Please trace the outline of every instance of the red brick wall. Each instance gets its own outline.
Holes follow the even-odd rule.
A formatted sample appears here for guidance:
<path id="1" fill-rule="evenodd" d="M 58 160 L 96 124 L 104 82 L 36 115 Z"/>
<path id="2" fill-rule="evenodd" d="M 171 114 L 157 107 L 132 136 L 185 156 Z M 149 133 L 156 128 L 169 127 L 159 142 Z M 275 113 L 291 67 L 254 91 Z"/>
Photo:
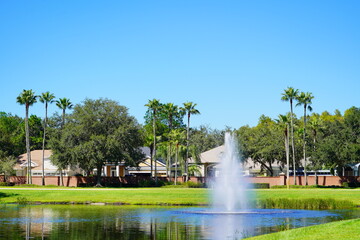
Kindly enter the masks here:
<path id="1" fill-rule="evenodd" d="M 324 186 L 341 186 L 343 182 L 353 182 L 355 181 L 360 182 L 360 177 L 350 177 L 328 176 L 318 176 L 318 184 Z M 286 185 L 286 176 L 279 176 L 277 177 L 247 177 L 248 181 L 252 183 L 268 183 L 272 186 L 277 185 Z M 64 181 L 64 186 L 72 187 L 76 187 L 80 184 L 92 184 L 96 183 L 96 177 L 83 177 L 73 176 L 71 177 L 63 177 Z M 148 177 L 138 177 L 128 176 L 126 177 L 102 177 L 102 182 L 107 183 L 137 184 L 139 181 L 148 179 Z M 45 185 L 61 185 L 60 177 L 56 176 L 45 176 Z M 7 177 L 7 181 L 12 182 L 16 184 L 26 184 L 26 176 L 11 176 Z M 204 183 L 207 179 L 200 177 L 189 177 L 190 181 L 200 183 Z M 33 184 L 40 185 L 42 184 L 42 180 L 41 176 L 33 176 L 32 179 Z M 297 176 L 297 185 L 305 185 L 304 176 Z M 308 185 L 315 185 L 315 176 L 308 176 Z M 160 177 L 157 179 L 164 181 L 174 181 L 174 178 L 168 178 Z M 177 180 L 179 183 L 185 181 L 184 177 L 178 177 Z M 290 177 L 289 185 L 293 185 L 293 177 Z M 0 182 L 4 182 L 4 177 L 0 175 Z"/>
<path id="2" fill-rule="evenodd" d="M 270 187 L 272 186 L 279 185 L 285 185 L 286 183 L 286 177 L 284 176 L 280 176 L 276 177 L 247 177 L 246 179 L 251 183 L 269 183 Z"/>

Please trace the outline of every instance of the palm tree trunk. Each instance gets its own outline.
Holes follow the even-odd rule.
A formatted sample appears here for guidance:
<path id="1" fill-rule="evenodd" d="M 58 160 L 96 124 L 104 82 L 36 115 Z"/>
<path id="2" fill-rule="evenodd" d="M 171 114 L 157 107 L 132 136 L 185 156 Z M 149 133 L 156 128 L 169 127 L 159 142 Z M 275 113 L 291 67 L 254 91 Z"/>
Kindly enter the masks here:
<path id="1" fill-rule="evenodd" d="M 295 152 L 294 139 L 293 122 L 293 111 L 292 100 L 290 100 L 291 112 L 291 138 L 292 148 L 293 164 L 293 171 L 294 181 L 294 185 L 296 185 L 296 169 Z"/>
<path id="2" fill-rule="evenodd" d="M 150 175 L 151 179 L 153 177 L 152 172 L 153 174 L 153 149 L 154 151 L 153 146 L 153 144 L 150 144 L 149 149 L 150 147 Z"/>
<path id="3" fill-rule="evenodd" d="M 168 179 L 170 177 L 171 169 L 171 143 L 169 143 L 168 147 L 167 158 L 167 162 L 166 167 L 167 175 Z"/>
<path id="4" fill-rule="evenodd" d="M 64 127 L 65 121 L 65 109 L 63 109 L 62 118 L 62 129 Z"/>
<path id="5" fill-rule="evenodd" d="M 305 181 L 305 185 L 308 185 L 307 172 L 307 167 L 306 150 L 306 106 L 308 105 L 304 104 L 304 126 L 303 143 L 303 150 L 304 166 L 304 173 Z"/>
<path id="6" fill-rule="evenodd" d="M 186 177 L 185 181 L 187 182 L 188 180 L 188 166 L 189 150 L 189 136 L 190 120 L 190 113 L 188 113 L 188 118 L 187 133 L 186 151 L 185 167 L 185 171 Z"/>
<path id="7" fill-rule="evenodd" d="M 29 112 L 29 105 L 26 105 L 26 109 L 25 124 L 26 141 L 26 145 L 27 155 L 28 162 L 27 167 L 28 165 L 27 173 L 28 177 L 27 178 L 27 182 L 28 184 L 32 184 L 31 169 L 31 156 L 30 147 L 29 130 L 28 116 Z"/>
<path id="8" fill-rule="evenodd" d="M 317 175 L 318 167 L 316 163 L 315 170 L 315 185 L 318 185 L 318 173 Z M 316 131 L 315 129 L 313 142 L 314 144 L 314 153 L 316 149 L 316 144 L 315 146 L 316 142 Z"/>
<path id="9" fill-rule="evenodd" d="M 289 189 L 290 174 L 289 173 L 290 170 L 289 159 L 290 161 L 289 156 L 289 128 L 287 123 L 286 125 L 286 129 L 285 140 L 286 156 L 287 168 L 287 172 L 286 185 L 288 186 L 287 188 Z"/>
<path id="10" fill-rule="evenodd" d="M 153 114 L 154 114 L 153 119 L 153 135 L 154 137 L 153 142 L 154 140 L 153 147 L 153 161 L 155 161 L 155 182 L 157 186 L 157 169 L 156 164 L 157 166 L 156 161 L 156 111 L 154 111 Z M 151 172 L 152 174 L 152 169 Z"/>
<path id="11" fill-rule="evenodd" d="M 178 160 L 178 149 L 179 145 L 177 143 L 176 147 L 176 151 L 175 162 L 175 185 L 177 185 L 177 172 L 178 168 L 177 170 Z"/>
<path id="12" fill-rule="evenodd" d="M 45 185 L 45 180 L 44 165 L 44 161 L 45 141 L 46 136 L 47 120 L 47 101 L 45 104 L 45 112 L 44 129 L 43 141 L 42 150 L 42 185 Z"/>

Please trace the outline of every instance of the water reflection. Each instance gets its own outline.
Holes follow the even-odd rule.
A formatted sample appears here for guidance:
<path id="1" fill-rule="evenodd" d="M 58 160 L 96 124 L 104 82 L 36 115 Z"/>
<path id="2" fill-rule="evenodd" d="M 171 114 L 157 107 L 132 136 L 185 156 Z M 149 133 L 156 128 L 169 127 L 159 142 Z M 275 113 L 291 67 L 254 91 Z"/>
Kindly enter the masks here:
<path id="1" fill-rule="evenodd" d="M 130 239 L 224 239 L 237 239 L 297 227 L 323 223 L 340 219 L 360 217 L 360 211 L 339 211 L 335 212 L 313 211 L 301 211 L 293 210 L 286 212 L 262 213 L 250 215 L 230 215 L 200 214 L 205 209 L 162 208 L 123 207 L 115 206 L 33 206 L 21 207 L 14 205 L 0 206 L 0 239 Z"/>

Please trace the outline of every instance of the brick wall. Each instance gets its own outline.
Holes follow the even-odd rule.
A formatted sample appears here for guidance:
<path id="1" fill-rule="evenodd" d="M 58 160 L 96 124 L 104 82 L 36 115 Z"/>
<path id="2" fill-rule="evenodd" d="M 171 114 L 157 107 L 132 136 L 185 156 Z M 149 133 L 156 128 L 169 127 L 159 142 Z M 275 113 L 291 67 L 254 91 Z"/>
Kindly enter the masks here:
<path id="1" fill-rule="evenodd" d="M 149 177 L 141 177 L 128 176 L 124 177 L 102 177 L 102 184 L 107 186 L 116 185 L 135 185 L 144 180 L 149 180 Z M 341 186 L 345 182 L 360 182 L 360 177 L 350 177 L 328 176 L 318 176 L 318 184 L 324 186 Z M 70 177 L 63 177 L 64 182 L 64 186 L 75 187 L 88 184 L 91 185 L 95 185 L 97 180 L 96 177 L 84 177 L 72 176 Z M 276 177 L 248 177 L 246 178 L 249 182 L 254 183 L 268 183 L 272 186 L 279 185 L 286 185 L 286 176 L 280 176 Z M 61 185 L 60 177 L 56 176 L 45 176 L 45 185 Z M 7 177 L 7 181 L 12 182 L 16 184 L 26 184 L 26 176 L 11 176 Z M 202 177 L 190 177 L 189 180 L 193 182 L 199 183 L 203 183 L 207 180 Z M 38 185 L 42 184 L 42 176 L 33 176 L 32 179 L 33 184 Z M 304 176 L 297 176 L 297 185 L 305 185 L 305 180 Z M 308 176 L 308 185 L 315 185 L 315 176 Z M 170 181 L 174 181 L 174 178 L 159 177 L 158 179 L 165 182 Z M 184 182 L 185 178 L 183 177 L 178 177 L 177 180 L 179 183 Z M 290 177 L 289 183 L 293 186 L 293 177 Z M 0 182 L 4 182 L 4 177 L 0 174 Z"/>

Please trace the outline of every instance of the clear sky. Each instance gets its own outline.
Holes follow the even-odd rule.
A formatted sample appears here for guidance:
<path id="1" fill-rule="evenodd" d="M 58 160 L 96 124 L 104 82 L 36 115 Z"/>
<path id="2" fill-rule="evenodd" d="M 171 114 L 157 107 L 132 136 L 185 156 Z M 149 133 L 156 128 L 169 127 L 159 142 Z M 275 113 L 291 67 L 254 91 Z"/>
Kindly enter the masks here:
<path id="1" fill-rule="evenodd" d="M 129 108 L 129 112 L 142 123 L 148 99 L 158 98 L 162 103 L 171 102 L 179 105 L 187 101 L 195 102 L 202 115 L 192 117 L 192 126 L 206 125 L 222 130 L 226 125 L 236 129 L 243 125 L 255 126 L 260 115 L 264 114 L 273 118 L 288 111 L 290 104 L 280 101 L 281 94 L 286 87 L 291 86 L 314 94 L 313 107 L 315 112 L 338 110 L 343 111 L 352 106 L 360 106 L 360 1 L 311 0 L 285 1 L 258 0 L 244 1 L 209 0 L 117 1 L 66 0 L 58 1 L 18 1 L 2 0 L 0 4 L 0 110 L 24 117 L 24 107 L 16 103 L 16 98 L 23 89 L 32 89 L 38 94 L 49 91 L 60 97 L 66 97 L 76 104 L 87 98 L 96 99 L 102 97 L 112 99 Z M 31 108 L 30 112 L 42 117 L 44 113 L 44 104 L 38 103 Z M 55 104 L 49 107 L 50 114 L 57 111 Z M 297 108 L 296 113 L 300 115 L 303 108 Z"/>

